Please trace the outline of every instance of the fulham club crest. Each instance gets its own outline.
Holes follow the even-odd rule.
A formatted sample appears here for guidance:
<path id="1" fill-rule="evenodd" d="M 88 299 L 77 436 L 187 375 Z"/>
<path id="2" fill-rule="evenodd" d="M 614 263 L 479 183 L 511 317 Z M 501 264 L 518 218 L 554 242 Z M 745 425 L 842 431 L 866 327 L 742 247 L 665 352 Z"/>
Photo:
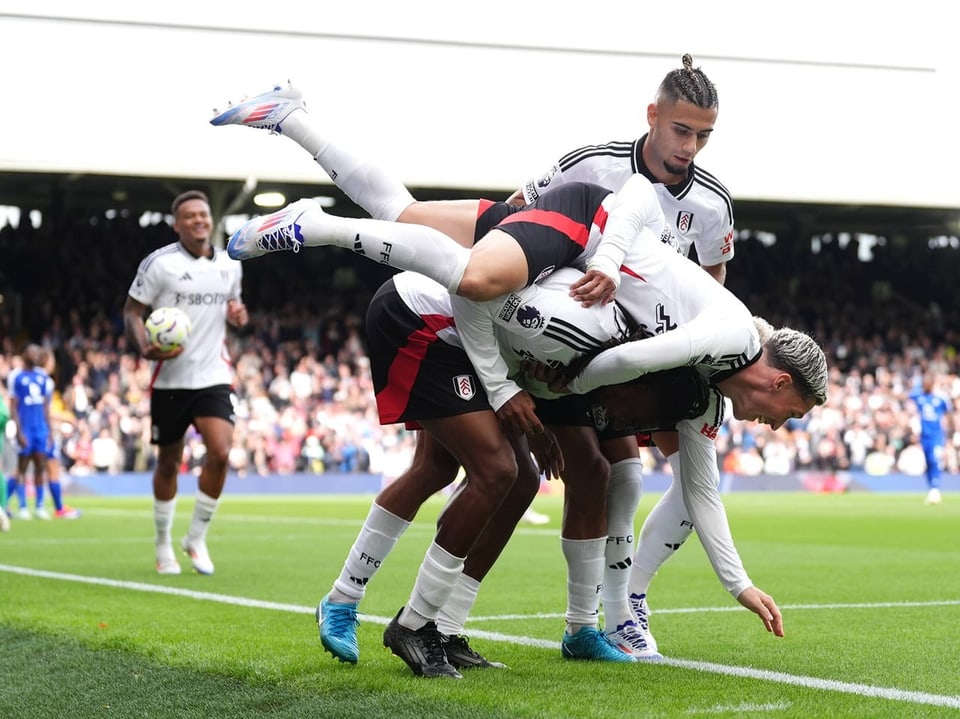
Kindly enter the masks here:
<path id="1" fill-rule="evenodd" d="M 466 401 L 470 400 L 475 396 L 476 392 L 475 384 L 471 375 L 458 375 L 453 378 L 454 388 L 455 393 L 462 399 Z"/>

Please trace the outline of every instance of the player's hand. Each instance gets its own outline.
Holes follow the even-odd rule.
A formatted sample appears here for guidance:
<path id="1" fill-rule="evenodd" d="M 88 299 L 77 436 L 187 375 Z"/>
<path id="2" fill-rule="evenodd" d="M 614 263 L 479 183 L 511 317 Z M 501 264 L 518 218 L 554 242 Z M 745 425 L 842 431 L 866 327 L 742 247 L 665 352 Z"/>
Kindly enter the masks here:
<path id="1" fill-rule="evenodd" d="M 742 605 L 757 614 L 760 618 L 768 632 L 772 632 L 775 636 L 784 637 L 783 619 L 780 611 L 772 597 L 756 587 L 749 587 L 740 594 L 737 598 Z"/>
<path id="2" fill-rule="evenodd" d="M 503 429 L 506 433 L 533 435 L 540 434 L 545 430 L 535 412 L 535 404 L 533 398 L 526 391 L 520 391 L 504 404 L 496 413 Z"/>
<path id="3" fill-rule="evenodd" d="M 579 302 L 585 307 L 589 307 L 598 302 L 604 305 L 614 300 L 617 286 L 614 280 L 597 270 L 588 270 L 581 278 L 571 285 L 570 296 Z"/>
<path id="4" fill-rule="evenodd" d="M 142 354 L 147 359 L 157 361 L 172 359 L 182 354 L 184 350 L 184 346 L 180 346 L 170 350 L 164 350 L 160 344 L 153 344 L 148 346 Z"/>
<path id="5" fill-rule="evenodd" d="M 569 390 L 566 385 L 566 381 L 564 375 L 561 370 L 540 362 L 533 360 L 523 360 L 520 365 L 520 369 L 524 376 L 529 380 L 534 380 L 542 383 L 548 387 L 550 391 L 556 394 L 568 394 Z"/>
<path id="6" fill-rule="evenodd" d="M 522 360 L 520 364 L 520 369 L 523 375 L 529 380 L 535 380 L 545 384 L 549 384 L 558 380 L 562 375 L 558 370 L 544 363 L 534 360 Z"/>
<path id="7" fill-rule="evenodd" d="M 249 317 L 247 309 L 245 305 L 242 301 L 235 299 L 230 299 L 227 304 L 227 322 L 232 326 L 237 328 L 245 326 L 249 321 Z"/>
<path id="8" fill-rule="evenodd" d="M 541 472 L 549 480 L 555 478 L 559 479 L 564 468 L 564 462 L 562 452 L 555 434 L 547 428 L 544 428 L 544 433 L 527 435 L 528 445 Z"/>

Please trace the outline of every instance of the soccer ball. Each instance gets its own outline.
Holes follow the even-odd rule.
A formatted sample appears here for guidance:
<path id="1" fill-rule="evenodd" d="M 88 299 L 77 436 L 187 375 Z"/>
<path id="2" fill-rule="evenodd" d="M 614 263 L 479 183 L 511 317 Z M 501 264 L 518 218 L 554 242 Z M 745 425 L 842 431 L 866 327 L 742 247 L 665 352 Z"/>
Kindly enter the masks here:
<path id="1" fill-rule="evenodd" d="M 188 338 L 191 331 L 191 320 L 185 312 L 175 307 L 162 307 L 155 310 L 150 314 L 145 322 L 145 328 L 148 341 L 152 344 L 159 344 L 163 351 L 170 351 L 183 345 Z"/>

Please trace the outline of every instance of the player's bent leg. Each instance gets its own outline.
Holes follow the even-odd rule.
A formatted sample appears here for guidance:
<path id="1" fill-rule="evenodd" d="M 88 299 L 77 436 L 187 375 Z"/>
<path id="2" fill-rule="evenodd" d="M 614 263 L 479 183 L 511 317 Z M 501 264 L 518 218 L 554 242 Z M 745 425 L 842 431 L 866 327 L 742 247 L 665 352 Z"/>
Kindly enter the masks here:
<path id="1" fill-rule="evenodd" d="M 439 231 L 455 240 L 459 245 L 469 248 L 474 245 L 477 220 L 480 204 L 479 200 L 447 200 L 437 201 L 414 202 L 401 212 L 397 220 L 398 222 L 428 226 Z"/>
<path id="2" fill-rule="evenodd" d="M 438 521 L 437 544 L 455 556 L 466 557 L 515 483 L 519 471 L 512 446 L 501 430 L 496 416 L 490 409 L 438 420 L 425 420 L 420 423 L 458 459 L 466 472 L 465 480 L 440 514 Z"/>
<path id="3" fill-rule="evenodd" d="M 568 659 L 585 659 L 614 662 L 633 662 L 636 658 L 618 648 L 599 628 L 599 608 L 604 569 L 604 554 L 607 541 L 607 496 L 610 466 L 602 454 L 594 429 L 587 427 L 551 427 L 564 449 L 565 468 L 562 476 L 565 484 L 564 519 L 561 542 L 568 569 L 568 604 L 566 614 L 566 627 L 561 645 L 561 655 Z"/>
<path id="4" fill-rule="evenodd" d="M 382 489 L 375 500 L 378 505 L 397 516 L 412 520 L 423 503 L 453 482 L 459 473 L 460 463 L 453 455 L 428 432 L 420 431 L 417 437 L 417 442 L 413 458 L 408 469 L 394 481 Z"/>
<path id="5" fill-rule="evenodd" d="M 514 238 L 501 230 L 493 229 L 475 244 L 456 290 L 456 294 L 466 299 L 476 301 L 488 301 L 507 293 L 523 288 L 529 284 L 529 276 L 528 261 L 521 247 Z"/>
<path id="6" fill-rule="evenodd" d="M 649 647 L 656 650 L 658 645 L 649 629 L 649 611 L 647 605 L 647 596 L 650 584 L 660 567 L 679 549 L 694 530 L 692 522 L 684 504 L 679 479 L 680 475 L 679 458 L 676 453 L 668 458 L 674 471 L 674 477 L 670 486 L 653 508 L 641 527 L 628 586 L 630 604 L 639 629 L 643 632 Z"/>
<path id="7" fill-rule="evenodd" d="M 515 482 L 517 467 L 512 448 L 500 429 L 496 415 L 490 409 L 437 420 L 421 420 L 424 429 L 430 432 L 459 459 L 466 472 L 466 480 L 444 508 L 438 521 L 439 530 L 422 563 L 409 600 L 384 632 L 384 645 L 406 662 L 416 674 L 426 676 L 461 676 L 448 662 L 442 647 L 436 621 L 441 609 L 452 594 L 466 557 Z"/>
<path id="8" fill-rule="evenodd" d="M 540 479 L 539 469 L 533 461 L 525 437 L 510 435 L 508 439 L 513 447 L 518 469 L 517 479 L 509 492 L 466 558 L 463 571 L 450 597 L 441 609 L 437 622 L 449 663 L 459 670 L 474 668 L 505 668 L 505 664 L 489 660 L 469 645 L 469 640 L 463 633 L 466 620 L 476 599 L 482 581 L 505 547 L 525 509 L 529 506 L 539 489 Z"/>
<path id="9" fill-rule="evenodd" d="M 322 646 L 341 662 L 357 663 L 359 659 L 359 646 L 357 637 L 358 607 L 371 580 L 406 529 L 424 501 L 454 480 L 459 470 L 459 462 L 439 443 L 426 432 L 419 432 L 414 459 L 406 472 L 379 493 L 346 559 L 342 570 L 329 593 L 323 597 L 315 612 Z"/>

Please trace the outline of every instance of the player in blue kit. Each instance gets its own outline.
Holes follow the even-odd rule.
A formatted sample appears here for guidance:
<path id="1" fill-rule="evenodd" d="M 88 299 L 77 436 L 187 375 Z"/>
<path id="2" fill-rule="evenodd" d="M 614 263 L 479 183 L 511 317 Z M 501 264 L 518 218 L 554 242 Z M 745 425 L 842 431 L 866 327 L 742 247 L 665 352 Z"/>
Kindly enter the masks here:
<path id="1" fill-rule="evenodd" d="M 942 500 L 940 485 L 945 441 L 943 420 L 951 411 L 951 405 L 948 399 L 935 391 L 934 377 L 928 375 L 923 378 L 921 386 L 910 393 L 909 398 L 916 406 L 919 416 L 920 428 L 919 437 L 925 460 L 925 475 L 928 487 L 926 502 L 930 504 L 939 504 Z"/>
<path id="2" fill-rule="evenodd" d="M 39 345 L 29 344 L 22 353 L 23 367 L 11 373 L 8 379 L 8 387 L 11 397 L 11 418 L 17 426 L 18 462 L 15 490 L 20 506 L 19 518 L 30 518 L 26 503 L 26 477 L 32 466 L 35 489 L 36 511 L 38 518 L 51 518 L 42 507 L 44 488 L 47 478 L 47 458 L 52 450 L 53 440 L 50 429 L 50 403 L 53 393 L 53 381 L 41 366 L 42 350 Z"/>
<path id="3" fill-rule="evenodd" d="M 1 468 L 0 470 L 0 531 L 8 531 L 10 527 L 10 523 L 7 511 L 7 500 L 8 496 L 6 479 Z M 5 434 L 5 430 L 9 417 L 9 408 L 5 396 L 4 391 L 0 389 L 0 456 L 2 452 L 6 438 Z"/>

